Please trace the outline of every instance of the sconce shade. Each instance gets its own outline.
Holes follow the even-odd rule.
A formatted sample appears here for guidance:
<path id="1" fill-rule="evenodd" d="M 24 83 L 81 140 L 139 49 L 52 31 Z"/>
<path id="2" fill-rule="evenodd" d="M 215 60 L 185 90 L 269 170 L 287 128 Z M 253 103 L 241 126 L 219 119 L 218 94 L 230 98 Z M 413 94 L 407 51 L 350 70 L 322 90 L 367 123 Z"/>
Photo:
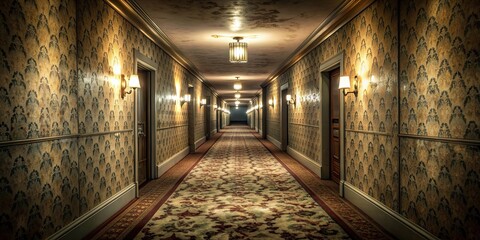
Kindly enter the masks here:
<path id="1" fill-rule="evenodd" d="M 287 96 L 286 94 L 286 101 L 289 102 L 291 101 L 292 97 L 289 93 Z"/>
<path id="2" fill-rule="evenodd" d="M 244 38 L 240 37 L 234 37 L 234 40 L 237 40 L 237 42 L 233 42 L 229 43 L 229 59 L 231 63 L 247 63 L 248 57 L 247 52 L 247 48 L 248 44 L 244 42 L 240 42 L 240 40 Z"/>
<path id="3" fill-rule="evenodd" d="M 137 88 L 141 88 L 138 75 L 131 75 L 130 78 L 129 83 L 129 87 L 133 89 Z"/>
<path id="4" fill-rule="evenodd" d="M 342 89 L 350 89 L 350 81 L 349 76 L 341 76 L 339 82 L 339 87 L 337 88 Z"/>
<path id="5" fill-rule="evenodd" d="M 200 104 L 202 105 L 206 105 L 206 100 L 204 97 L 202 100 L 201 98 Z"/>
<path id="6" fill-rule="evenodd" d="M 273 106 L 273 99 L 269 99 L 268 102 L 269 105 L 272 106 Z"/>
<path id="7" fill-rule="evenodd" d="M 117 63 L 113 65 L 113 74 L 116 75 L 120 75 L 121 73 L 121 68 L 120 64 Z"/>

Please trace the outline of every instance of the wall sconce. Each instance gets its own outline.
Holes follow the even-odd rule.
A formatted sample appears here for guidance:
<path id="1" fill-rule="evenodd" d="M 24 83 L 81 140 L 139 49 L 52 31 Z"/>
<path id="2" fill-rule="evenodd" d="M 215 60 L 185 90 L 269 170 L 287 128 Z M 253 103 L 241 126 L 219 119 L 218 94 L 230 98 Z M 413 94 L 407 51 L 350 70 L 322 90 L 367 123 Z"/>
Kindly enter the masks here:
<path id="1" fill-rule="evenodd" d="M 288 94 L 286 96 L 286 101 L 287 105 L 293 104 L 294 106 L 295 104 L 296 95 L 295 98 L 292 98 L 292 95 Z"/>
<path id="2" fill-rule="evenodd" d="M 125 98 L 126 94 L 131 94 L 133 91 L 134 90 L 141 87 L 139 81 L 138 75 L 131 75 L 129 80 L 128 87 L 131 89 L 127 92 L 126 90 L 127 86 L 126 78 L 125 80 L 125 75 L 121 74 L 121 95 L 122 99 Z M 115 65 L 114 67 L 114 73 L 115 71 Z"/>
<path id="3" fill-rule="evenodd" d="M 190 102 L 191 100 L 191 95 L 189 94 L 185 94 L 183 98 L 180 99 L 181 101 L 182 106 L 185 102 Z"/>
<path id="4" fill-rule="evenodd" d="M 349 76 L 341 76 L 340 78 L 339 85 L 339 89 L 342 90 L 346 89 L 350 89 L 350 81 Z M 356 75 L 354 78 L 354 91 L 344 92 L 344 96 L 345 96 L 350 93 L 354 93 L 355 97 L 357 97 L 358 93 L 358 81 L 357 83 L 358 79 Z"/>
<path id="5" fill-rule="evenodd" d="M 273 99 L 269 99 L 268 102 L 269 106 L 273 107 L 274 105 Z"/>
<path id="6" fill-rule="evenodd" d="M 202 99 L 201 99 L 200 103 L 200 107 L 204 106 L 205 104 L 206 106 L 206 99 L 204 98 Z"/>

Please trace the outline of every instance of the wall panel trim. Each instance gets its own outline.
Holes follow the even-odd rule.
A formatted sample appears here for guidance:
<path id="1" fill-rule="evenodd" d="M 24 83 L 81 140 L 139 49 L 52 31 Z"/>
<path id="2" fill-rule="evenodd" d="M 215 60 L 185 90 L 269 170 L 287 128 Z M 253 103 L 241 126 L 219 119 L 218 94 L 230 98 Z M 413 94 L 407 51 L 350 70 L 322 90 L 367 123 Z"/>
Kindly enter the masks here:
<path id="1" fill-rule="evenodd" d="M 370 131 L 359 130 L 345 129 L 346 132 L 348 132 L 360 133 L 367 134 L 380 135 L 387 136 L 394 136 L 391 134 L 386 132 Z"/>
<path id="2" fill-rule="evenodd" d="M 347 182 L 344 182 L 344 197 L 369 216 L 376 222 L 398 239 L 439 239 L 422 228 L 411 222 L 401 215 L 393 210 L 383 205 L 382 203 L 363 192 Z"/>
<path id="3" fill-rule="evenodd" d="M 61 140 L 68 139 L 74 139 L 97 136 L 113 134 L 131 132 L 133 132 L 133 129 L 127 129 L 125 130 L 119 130 L 104 132 L 93 133 L 83 134 L 76 134 L 57 136 L 47 137 L 43 137 L 31 139 L 26 139 L 7 141 L 0 142 L 0 147 L 6 147 L 20 145 L 25 145 L 39 143 L 51 141 Z"/>
<path id="4" fill-rule="evenodd" d="M 187 147 L 175 154 L 171 157 L 165 161 L 157 165 L 157 169 L 158 177 L 159 177 L 165 173 L 168 170 L 182 159 L 189 154 L 189 147 Z"/>
<path id="5" fill-rule="evenodd" d="M 440 142 L 451 143 L 461 144 L 468 145 L 476 145 L 474 146 L 480 145 L 480 140 L 463 139 L 451 138 L 434 137 L 430 136 L 426 136 L 407 134 L 399 134 L 397 135 L 401 138 L 407 138 L 423 140 Z"/>
<path id="6" fill-rule="evenodd" d="M 277 140 L 271 136 L 269 135 L 266 136 L 267 140 L 268 140 L 274 144 L 277 148 L 281 149 L 281 143 Z"/>
<path id="7" fill-rule="evenodd" d="M 296 123 L 290 122 L 287 124 L 292 125 L 299 126 L 308 127 L 315 128 L 319 128 L 319 126 L 306 124 Z"/>
<path id="8" fill-rule="evenodd" d="M 135 191 L 136 185 L 132 183 L 122 190 L 82 215 L 46 239 L 60 239 L 71 240 L 82 239 L 88 234 L 102 224 L 126 205 L 135 198 Z"/>
<path id="9" fill-rule="evenodd" d="M 156 128 L 157 131 L 162 130 L 172 129 L 177 128 L 184 127 L 188 127 L 188 124 L 184 124 L 180 125 L 175 125 L 166 127 L 162 127 Z"/>
<path id="10" fill-rule="evenodd" d="M 206 142 L 206 136 L 203 136 L 203 137 L 199 139 L 194 143 L 195 145 L 195 149 L 196 149 L 205 142 Z"/>
<path id="11" fill-rule="evenodd" d="M 316 162 L 312 159 L 304 155 L 298 151 L 289 146 L 287 146 L 287 153 L 304 166 L 310 170 L 318 176 L 321 177 L 321 168 L 320 164 Z"/>

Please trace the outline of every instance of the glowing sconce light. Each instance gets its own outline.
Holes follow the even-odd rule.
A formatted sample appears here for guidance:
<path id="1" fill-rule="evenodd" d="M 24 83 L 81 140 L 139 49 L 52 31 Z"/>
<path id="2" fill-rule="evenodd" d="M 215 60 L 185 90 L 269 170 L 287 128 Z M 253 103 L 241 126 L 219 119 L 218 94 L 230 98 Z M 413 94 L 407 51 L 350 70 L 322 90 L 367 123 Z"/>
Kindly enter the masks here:
<path id="1" fill-rule="evenodd" d="M 113 65 L 113 74 L 116 75 L 120 75 L 121 73 L 121 68 L 120 64 L 117 63 Z"/>
<path id="2" fill-rule="evenodd" d="M 286 101 L 287 105 L 291 105 L 289 104 L 295 105 L 295 98 L 297 97 L 293 98 L 292 99 L 292 95 L 288 94 L 286 96 Z"/>
<path id="3" fill-rule="evenodd" d="M 191 100 L 191 95 L 189 94 L 185 94 L 183 98 L 181 98 L 181 102 L 182 106 L 185 102 L 190 102 Z"/>
<path id="4" fill-rule="evenodd" d="M 268 102 L 269 106 L 273 107 L 274 105 L 274 103 L 273 99 L 269 99 Z"/>
<path id="5" fill-rule="evenodd" d="M 131 89 L 128 91 L 126 91 L 127 85 L 126 78 L 125 80 L 125 75 L 121 74 L 121 95 L 122 99 L 125 98 L 126 94 L 130 94 L 134 91 L 133 90 L 137 89 L 141 87 L 140 84 L 138 75 L 132 75 L 130 76 L 128 86 Z M 115 71 L 115 66 L 114 68 L 114 73 Z"/>
<path id="6" fill-rule="evenodd" d="M 201 99 L 200 103 L 200 107 L 204 106 L 205 104 L 206 106 L 206 99 L 204 98 L 202 99 Z"/>
<path id="7" fill-rule="evenodd" d="M 239 41 L 243 39 L 243 37 L 234 37 L 233 39 L 237 41 L 229 43 L 229 59 L 231 63 L 247 63 L 248 57 L 247 52 L 247 48 L 248 44 L 245 42 L 241 42 Z"/>
<path id="8" fill-rule="evenodd" d="M 339 89 L 342 90 L 346 89 L 350 89 L 350 81 L 349 76 L 341 76 L 340 78 L 339 85 Z M 354 91 L 352 91 L 344 92 L 344 96 L 345 96 L 350 93 L 354 93 L 354 94 L 357 98 L 358 93 L 357 78 L 357 76 L 355 76 L 354 85 Z"/>

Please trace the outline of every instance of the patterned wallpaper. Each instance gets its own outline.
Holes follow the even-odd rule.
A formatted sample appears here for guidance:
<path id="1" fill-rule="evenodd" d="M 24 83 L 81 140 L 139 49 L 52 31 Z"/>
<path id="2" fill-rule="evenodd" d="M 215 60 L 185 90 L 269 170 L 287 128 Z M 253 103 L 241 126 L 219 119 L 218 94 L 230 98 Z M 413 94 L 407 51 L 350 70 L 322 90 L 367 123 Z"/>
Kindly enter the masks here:
<path id="1" fill-rule="evenodd" d="M 0 87 L 0 108 L 3 112 L 0 116 L 0 205 L 0 239 L 28 239 L 45 238 L 79 216 L 79 170 L 77 140 L 73 135 L 78 132 L 77 113 L 76 51 L 77 47 L 75 15 L 75 1 L 27 1 L 7 0 L 0 3 Z M 12 140 L 41 140 L 25 144 L 12 142 Z M 53 140 L 43 139 L 54 136 Z"/>
<path id="2" fill-rule="evenodd" d="M 318 51 L 312 51 L 289 69 L 279 77 L 280 81 L 289 83 L 289 92 L 296 101 L 295 105 L 289 105 L 288 114 L 289 131 L 288 140 L 288 146 L 293 149 L 301 153 L 314 161 L 319 162 L 320 148 L 319 144 L 316 144 L 320 141 L 319 128 L 319 114 L 320 110 L 319 85 L 319 70 L 318 72 L 319 60 Z"/>
<path id="3" fill-rule="evenodd" d="M 112 73 L 113 63 L 119 63 L 126 76 L 133 74 L 134 48 L 158 64 L 156 84 L 157 140 L 157 165 L 188 146 L 187 106 L 173 100 L 172 95 L 183 96 L 187 91 L 188 83 L 200 82 L 151 41 L 102 1 L 74 1 L 70 0 L 30 1 L 9 0 L 0 2 L 0 39 L 4 44 L 0 46 L 0 98 L 0 106 L 4 113 L 0 117 L 0 178 L 1 186 L 0 203 L 6 207 L 0 210 L 0 238 L 42 239 L 49 236 L 130 184 L 134 182 L 133 165 L 133 95 L 127 95 L 125 99 L 121 99 L 119 81 Z M 11 142 L 15 140 L 28 142 Z"/>
<path id="4" fill-rule="evenodd" d="M 401 153 L 400 172 L 401 203 L 400 213 L 442 239 L 472 239 L 480 236 L 479 200 L 480 181 L 478 176 L 480 172 L 480 113 L 479 76 L 480 65 L 478 37 L 480 33 L 480 29 L 478 13 L 480 9 L 477 1 L 408 1 L 400 7 L 400 133 L 410 136 L 420 136 L 420 139 L 408 137 L 401 138 Z M 463 144 L 455 141 L 455 139 L 468 139 L 477 143 Z M 449 139 L 454 141 L 440 141 L 433 139 L 422 139 L 422 136 Z"/>
<path id="5" fill-rule="evenodd" d="M 291 93 L 307 97 L 318 84 L 318 70 L 321 64 L 342 51 L 344 55 L 344 71 L 352 80 L 355 75 L 359 75 L 359 93 L 357 98 L 350 93 L 345 99 L 346 133 L 345 149 L 346 181 L 435 235 L 444 239 L 471 239 L 479 235 L 479 190 L 480 131 L 478 127 L 480 120 L 479 73 L 480 67 L 478 41 L 474 40 L 479 33 L 478 16 L 479 5 L 474 1 L 417 1 L 401 2 L 400 9 L 395 1 L 386 1 L 375 2 L 352 20 L 341 28 L 274 81 L 266 88 L 268 98 L 277 97 L 281 83 L 288 81 Z M 308 146 L 317 136 L 300 124 L 290 124 L 289 129 L 289 145 L 313 159 L 317 159 L 318 145 Z M 316 124 L 318 107 L 314 100 L 310 104 L 301 97 L 301 103 L 294 109 L 290 108 L 289 123 Z M 267 126 L 269 136 L 278 131 L 279 109 L 268 107 Z M 455 139 L 468 139 L 467 143 L 455 142 Z M 372 75 L 375 79 L 374 84 L 369 84 Z M 445 139 L 436 141 L 436 136 Z M 431 137 L 425 140 L 422 136 Z"/>
<path id="6" fill-rule="evenodd" d="M 203 84 L 199 81 L 195 81 L 192 83 L 194 86 L 195 96 L 191 96 L 196 98 L 196 101 L 194 101 L 195 117 L 195 134 L 194 141 L 197 141 L 206 136 L 206 118 L 205 114 L 211 109 L 207 106 L 201 106 L 200 103 L 201 99 L 205 99 L 209 98 L 213 95 L 209 89 Z"/>
<path id="7" fill-rule="evenodd" d="M 320 45 L 320 58 L 322 62 L 344 50 L 344 73 L 349 75 L 352 80 L 358 74 L 359 88 L 358 98 L 350 93 L 345 99 L 346 132 L 345 147 L 346 180 L 353 185 L 381 202 L 393 210 L 398 210 L 399 199 L 398 146 L 398 139 L 395 135 L 398 131 L 398 82 L 397 77 L 398 67 L 397 2 L 387 1 L 377 1 L 330 37 Z M 373 75 L 377 85 L 368 84 Z"/>

